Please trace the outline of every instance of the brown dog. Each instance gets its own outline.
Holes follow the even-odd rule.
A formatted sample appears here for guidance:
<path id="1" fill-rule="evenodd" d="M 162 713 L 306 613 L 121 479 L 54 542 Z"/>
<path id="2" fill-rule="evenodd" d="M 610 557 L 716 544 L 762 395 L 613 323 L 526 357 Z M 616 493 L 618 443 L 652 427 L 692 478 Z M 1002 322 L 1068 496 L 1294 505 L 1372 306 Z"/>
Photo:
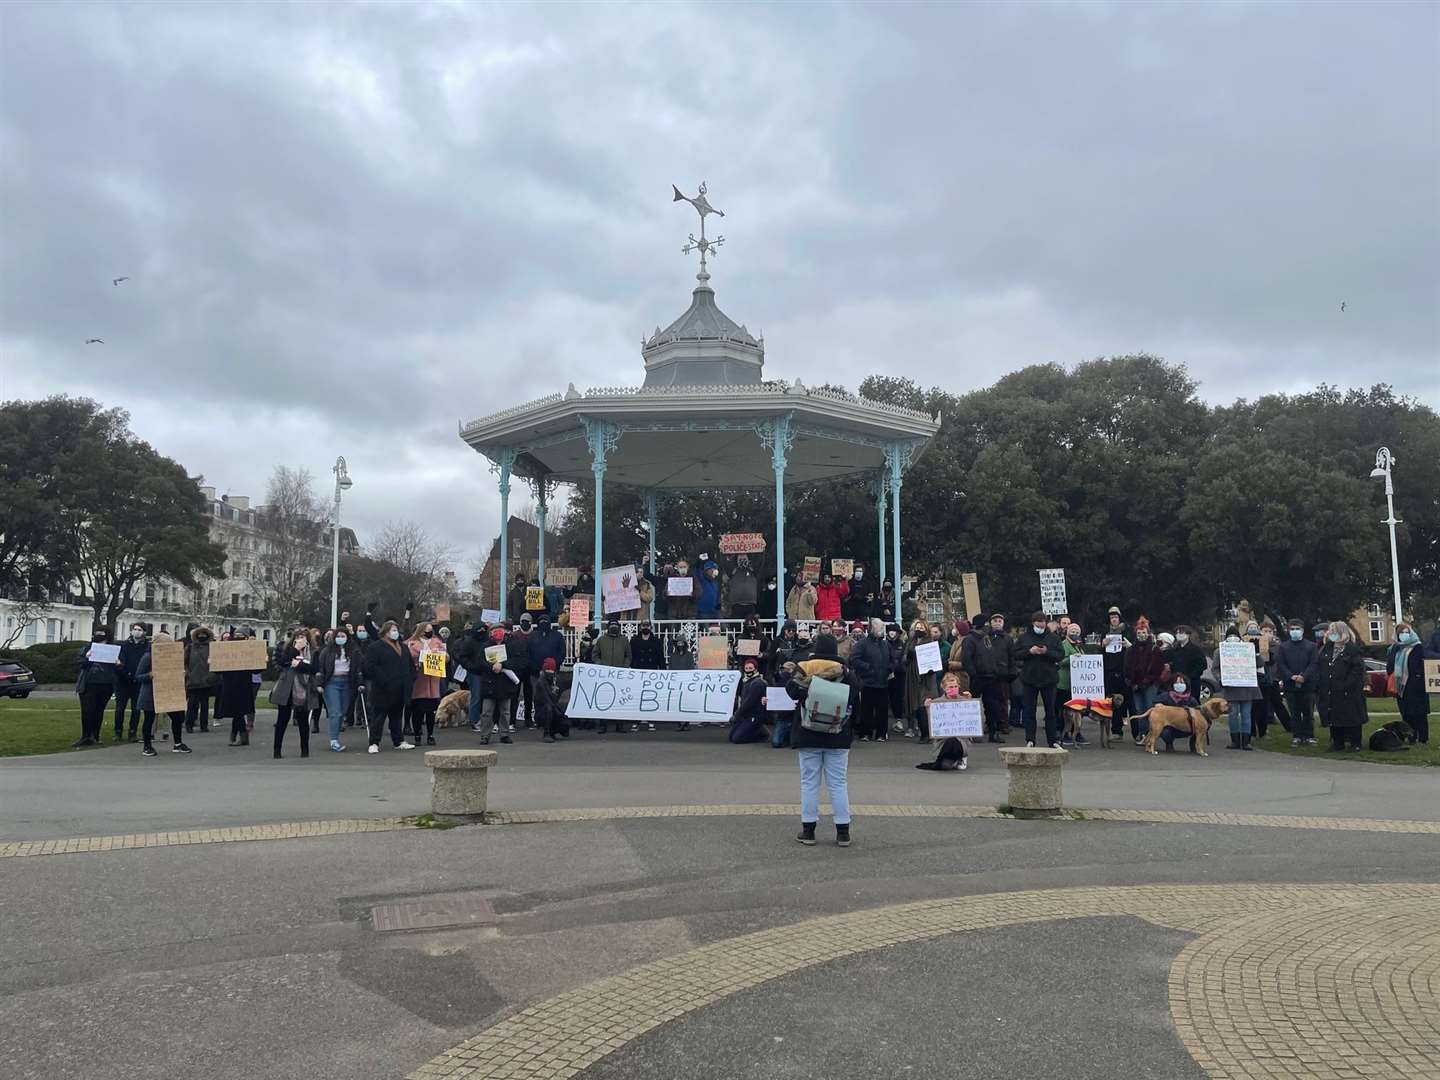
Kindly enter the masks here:
<path id="1" fill-rule="evenodd" d="M 1193 734 L 1195 743 L 1195 752 L 1207 757 L 1208 733 L 1210 726 L 1228 713 L 1228 701 L 1222 698 L 1210 698 L 1197 709 L 1158 704 L 1146 711 L 1131 717 L 1132 721 L 1149 717 L 1149 727 L 1143 746 L 1150 754 L 1158 754 L 1154 744 L 1167 726 L 1182 734 Z"/>
<path id="2" fill-rule="evenodd" d="M 436 712 L 436 726 L 440 728 L 464 725 L 467 721 L 470 702 L 470 690 L 459 690 L 446 695 L 441 701 Z"/>

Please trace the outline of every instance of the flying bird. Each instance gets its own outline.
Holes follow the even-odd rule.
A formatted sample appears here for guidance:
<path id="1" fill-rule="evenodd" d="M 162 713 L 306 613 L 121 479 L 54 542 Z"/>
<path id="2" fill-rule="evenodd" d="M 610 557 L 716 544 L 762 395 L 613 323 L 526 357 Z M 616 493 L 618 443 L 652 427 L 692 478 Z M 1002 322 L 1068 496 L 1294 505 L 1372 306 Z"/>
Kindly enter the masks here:
<path id="1" fill-rule="evenodd" d="M 128 277 L 123 276 L 112 279 L 112 284 L 116 286 L 123 282 L 130 280 L 130 278 Z"/>
<path id="2" fill-rule="evenodd" d="M 1340 310 L 1342 313 L 1345 312 L 1347 304 L 1344 300 L 1340 305 Z"/>
<path id="3" fill-rule="evenodd" d="M 102 339 L 95 338 L 93 339 L 86 339 L 85 344 L 87 345 L 97 343 L 103 344 L 104 343 Z"/>

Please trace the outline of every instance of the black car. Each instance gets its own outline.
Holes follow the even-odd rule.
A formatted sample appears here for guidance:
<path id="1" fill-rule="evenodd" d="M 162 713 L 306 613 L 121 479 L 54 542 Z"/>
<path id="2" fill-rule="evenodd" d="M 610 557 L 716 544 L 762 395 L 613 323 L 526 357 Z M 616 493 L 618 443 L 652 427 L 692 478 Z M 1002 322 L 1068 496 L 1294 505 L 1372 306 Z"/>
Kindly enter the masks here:
<path id="1" fill-rule="evenodd" d="M 0 697 L 11 697 L 26 698 L 38 686 L 32 671 L 16 660 L 0 660 Z"/>

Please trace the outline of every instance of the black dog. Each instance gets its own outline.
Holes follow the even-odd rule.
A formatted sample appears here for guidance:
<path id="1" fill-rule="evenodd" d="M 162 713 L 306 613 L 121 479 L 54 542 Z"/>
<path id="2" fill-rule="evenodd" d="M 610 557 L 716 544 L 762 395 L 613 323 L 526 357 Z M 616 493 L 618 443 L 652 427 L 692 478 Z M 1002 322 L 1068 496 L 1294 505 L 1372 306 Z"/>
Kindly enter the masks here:
<path id="1" fill-rule="evenodd" d="M 1368 745 L 1371 751 L 1382 752 L 1406 751 L 1417 739 L 1412 728 L 1401 719 L 1386 724 L 1371 734 Z"/>

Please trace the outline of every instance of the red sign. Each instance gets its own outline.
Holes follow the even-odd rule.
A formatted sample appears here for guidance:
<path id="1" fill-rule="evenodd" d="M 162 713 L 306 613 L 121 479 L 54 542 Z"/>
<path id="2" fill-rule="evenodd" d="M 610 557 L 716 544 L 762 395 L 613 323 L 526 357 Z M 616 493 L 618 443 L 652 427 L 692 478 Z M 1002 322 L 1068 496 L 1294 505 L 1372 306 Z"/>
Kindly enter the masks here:
<path id="1" fill-rule="evenodd" d="M 765 551 L 766 545 L 764 536 L 759 533 L 738 533 L 724 535 L 720 537 L 719 547 L 722 554 L 730 555 L 759 553 Z"/>

